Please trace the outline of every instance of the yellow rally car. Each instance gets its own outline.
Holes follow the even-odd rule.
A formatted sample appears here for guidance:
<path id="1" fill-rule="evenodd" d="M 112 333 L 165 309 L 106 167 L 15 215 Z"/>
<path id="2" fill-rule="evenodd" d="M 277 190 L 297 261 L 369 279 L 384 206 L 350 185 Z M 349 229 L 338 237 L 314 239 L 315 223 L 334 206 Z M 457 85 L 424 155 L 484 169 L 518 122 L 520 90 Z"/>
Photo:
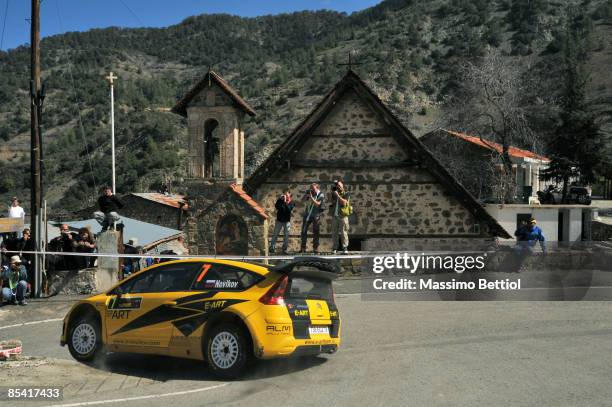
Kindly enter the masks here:
<path id="1" fill-rule="evenodd" d="M 334 353 L 340 344 L 340 318 L 334 299 L 332 284 L 340 269 L 337 263 L 319 258 L 302 258 L 276 266 L 215 259 L 191 259 L 166 262 L 145 269 L 125 279 L 106 293 L 96 295 L 75 304 L 64 318 L 61 345 L 68 345 L 72 357 L 81 361 L 90 361 L 108 351 L 159 354 L 207 361 L 214 374 L 223 378 L 234 378 L 242 374 L 253 356 L 262 359 L 286 356 Z"/>

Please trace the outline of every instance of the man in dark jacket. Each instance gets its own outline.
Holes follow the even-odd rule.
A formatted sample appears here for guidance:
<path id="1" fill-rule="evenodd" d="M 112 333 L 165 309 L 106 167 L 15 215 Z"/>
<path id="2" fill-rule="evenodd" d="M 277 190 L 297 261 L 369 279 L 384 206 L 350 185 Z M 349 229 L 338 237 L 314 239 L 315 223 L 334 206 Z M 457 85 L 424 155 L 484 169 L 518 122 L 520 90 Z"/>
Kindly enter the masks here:
<path id="1" fill-rule="evenodd" d="M 49 249 L 53 252 L 74 252 L 74 243 L 77 238 L 77 234 L 70 231 L 68 224 L 61 224 L 60 229 L 60 235 L 52 239 L 49 243 Z M 53 257 L 49 258 L 51 269 L 53 272 L 61 270 L 71 270 L 76 268 L 75 263 L 75 257 L 71 256 L 53 255 Z"/>
<path id="2" fill-rule="evenodd" d="M 33 278 L 32 267 L 34 260 L 34 255 L 30 253 L 21 253 L 24 252 L 30 252 L 35 251 L 35 247 L 34 242 L 31 238 L 31 232 L 29 228 L 25 228 L 22 233 L 22 237 L 18 239 L 16 245 L 16 249 L 22 257 L 22 265 L 25 266 L 28 276 L 28 283 L 33 287 Z"/>
<path id="3" fill-rule="evenodd" d="M 320 230 L 320 218 L 325 208 L 324 199 L 324 194 L 320 191 L 319 184 L 313 183 L 305 194 L 303 200 L 306 201 L 301 232 L 301 248 L 300 252 L 304 253 L 306 249 L 308 228 L 312 223 L 313 229 L 313 253 L 318 254 Z"/>
<path id="4" fill-rule="evenodd" d="M 111 188 L 106 185 L 103 189 L 103 194 L 98 198 L 99 211 L 94 212 L 94 217 L 102 226 L 102 231 L 109 229 L 120 219 L 117 210 L 121 209 L 123 205 L 113 193 Z"/>
<path id="5" fill-rule="evenodd" d="M 287 254 L 291 224 L 290 223 L 292 211 L 296 205 L 292 201 L 290 190 L 286 189 L 278 199 L 275 204 L 277 214 L 275 226 L 270 246 L 270 253 L 275 254 L 276 241 L 282 228 L 284 234 L 284 238 L 282 248 L 282 254 Z"/>

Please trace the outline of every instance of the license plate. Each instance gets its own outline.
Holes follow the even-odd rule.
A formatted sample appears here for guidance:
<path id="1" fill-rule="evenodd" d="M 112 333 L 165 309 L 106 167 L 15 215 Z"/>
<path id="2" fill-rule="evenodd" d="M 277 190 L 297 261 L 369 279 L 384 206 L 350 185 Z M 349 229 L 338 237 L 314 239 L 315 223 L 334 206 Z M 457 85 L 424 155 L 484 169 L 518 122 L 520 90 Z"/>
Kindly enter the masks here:
<path id="1" fill-rule="evenodd" d="M 329 327 L 325 326 L 310 326 L 309 328 L 309 332 L 312 336 L 312 334 L 318 335 L 316 334 L 325 334 L 329 335 Z"/>

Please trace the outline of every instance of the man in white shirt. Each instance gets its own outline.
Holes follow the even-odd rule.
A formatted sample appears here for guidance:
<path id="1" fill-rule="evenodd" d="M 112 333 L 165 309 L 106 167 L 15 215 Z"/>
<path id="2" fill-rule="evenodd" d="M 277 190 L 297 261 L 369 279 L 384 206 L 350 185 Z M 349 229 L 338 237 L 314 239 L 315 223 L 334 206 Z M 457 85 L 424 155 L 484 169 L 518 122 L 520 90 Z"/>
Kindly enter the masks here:
<path id="1" fill-rule="evenodd" d="M 19 205 L 19 201 L 17 197 L 13 197 L 12 199 L 11 197 L 11 203 L 9 207 L 9 211 L 8 216 L 10 218 L 20 218 L 24 219 L 25 217 L 25 212 L 23 208 Z M 22 233 L 18 232 L 16 237 L 21 238 L 22 237 Z"/>
<path id="2" fill-rule="evenodd" d="M 9 212 L 8 217 L 11 218 L 25 218 L 25 212 L 23 208 L 19 205 L 19 201 L 17 197 L 13 197 L 11 200 L 11 204 L 9 208 Z"/>

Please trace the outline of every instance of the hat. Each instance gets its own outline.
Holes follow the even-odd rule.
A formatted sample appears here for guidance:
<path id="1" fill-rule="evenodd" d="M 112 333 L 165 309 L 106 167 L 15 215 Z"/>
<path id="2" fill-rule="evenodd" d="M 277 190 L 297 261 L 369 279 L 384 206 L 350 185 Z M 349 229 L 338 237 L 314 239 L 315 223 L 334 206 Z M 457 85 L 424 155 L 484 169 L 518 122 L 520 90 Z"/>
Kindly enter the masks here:
<path id="1" fill-rule="evenodd" d="M 535 224 L 537 223 L 535 219 L 533 218 L 531 218 L 529 222 L 531 224 Z"/>
<path id="2" fill-rule="evenodd" d="M 10 257 L 10 264 L 14 264 L 18 263 L 20 264 L 21 262 L 20 257 L 17 255 Z"/>
<path id="3" fill-rule="evenodd" d="M 128 244 L 132 246 L 138 246 L 138 239 L 136 237 L 132 237 L 128 240 Z"/>

